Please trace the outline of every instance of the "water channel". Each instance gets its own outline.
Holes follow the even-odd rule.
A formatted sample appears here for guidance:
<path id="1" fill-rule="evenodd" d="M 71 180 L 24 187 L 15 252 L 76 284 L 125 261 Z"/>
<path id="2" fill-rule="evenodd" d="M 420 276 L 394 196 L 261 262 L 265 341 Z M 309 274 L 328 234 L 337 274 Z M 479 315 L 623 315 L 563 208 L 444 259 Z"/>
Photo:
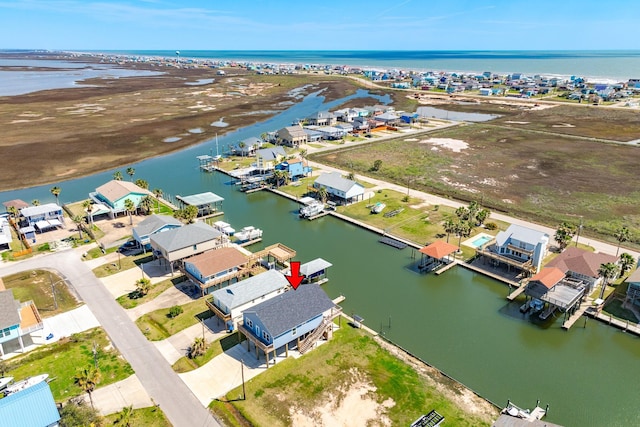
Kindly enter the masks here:
<path id="1" fill-rule="evenodd" d="M 342 294 L 347 298 L 343 304 L 345 313 L 358 313 L 372 329 L 383 331 L 386 337 L 470 387 L 483 396 L 503 406 L 509 398 L 523 407 L 533 407 L 539 398 L 542 406 L 550 404 L 549 421 L 569 426 L 623 426 L 640 425 L 640 410 L 636 393 L 640 372 L 640 347 L 638 339 L 594 320 L 580 321 L 568 332 L 560 328 L 561 320 L 543 326 L 533 324 L 520 314 L 517 302 L 508 303 L 505 298 L 509 290 L 505 285 L 460 267 L 453 268 L 441 276 L 416 274 L 409 267 L 414 262 L 412 249 L 397 250 L 376 242 L 379 236 L 331 217 L 310 221 L 297 219 L 295 202 L 266 192 L 245 195 L 230 184 L 227 175 L 198 172 L 195 156 L 216 149 L 211 141 L 174 154 L 133 164 L 139 177 L 173 195 L 212 191 L 224 197 L 224 219 L 237 229 L 248 224 L 264 229 L 264 245 L 280 242 L 297 250 L 297 260 L 304 262 L 321 256 L 333 264 L 329 271 L 330 281 L 323 287 L 332 298 Z M 221 144 L 233 142 L 287 125 L 295 118 L 306 116 L 319 109 L 332 108 L 342 102 L 322 105 L 322 97 L 310 96 L 300 103 L 270 120 L 238 131 L 219 139 Z M 87 193 L 111 178 L 112 171 L 80 179 L 59 183 L 62 202 L 86 199 Z M 49 190 L 52 185 L 0 193 L 0 202 L 12 199 L 55 201 Z"/>

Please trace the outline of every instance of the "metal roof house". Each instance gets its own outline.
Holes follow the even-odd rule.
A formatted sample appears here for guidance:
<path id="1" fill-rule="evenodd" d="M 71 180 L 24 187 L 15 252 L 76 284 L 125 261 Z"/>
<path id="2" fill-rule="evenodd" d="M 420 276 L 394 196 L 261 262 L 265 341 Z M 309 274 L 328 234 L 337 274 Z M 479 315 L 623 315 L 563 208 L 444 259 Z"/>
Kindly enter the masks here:
<path id="1" fill-rule="evenodd" d="M 270 170 L 274 169 L 276 164 L 286 157 L 286 153 L 283 147 L 279 146 L 274 147 L 262 149 L 256 151 L 256 168 L 263 170 Z"/>
<path id="2" fill-rule="evenodd" d="M 230 283 L 241 276 L 248 273 L 249 256 L 238 247 L 232 245 L 227 247 L 222 247 L 215 250 L 205 252 L 195 256 L 185 259 L 183 263 L 183 269 L 188 278 L 201 290 L 203 296 L 211 292 L 221 285 L 226 282 Z"/>
<path id="3" fill-rule="evenodd" d="M 154 214 L 146 218 L 133 228 L 133 238 L 143 247 L 150 243 L 150 236 L 154 234 L 170 230 L 176 228 L 182 227 L 183 223 L 177 219 L 171 216 Z"/>
<path id="4" fill-rule="evenodd" d="M 277 137 L 278 141 L 285 145 L 292 147 L 297 147 L 302 144 L 307 143 L 307 135 L 302 126 L 288 126 L 277 131 Z"/>
<path id="5" fill-rule="evenodd" d="M 331 338 L 333 330 L 333 321 L 341 312 L 341 308 L 335 305 L 318 284 L 301 285 L 295 290 L 289 290 L 255 306 L 243 312 L 243 323 L 237 327 L 239 332 L 246 336 L 248 351 L 254 343 L 257 358 L 259 358 L 258 348 L 264 352 L 268 368 L 270 364 L 270 354 L 274 353 L 274 364 L 277 351 L 283 347 L 287 357 L 291 343 L 294 343 L 300 353 L 304 353 L 308 350 L 323 336 L 327 339 Z"/>
<path id="6" fill-rule="evenodd" d="M 304 275 L 303 283 L 314 283 L 320 284 L 324 283 L 329 280 L 326 276 L 326 270 L 333 265 L 325 260 L 321 258 L 317 258 L 311 261 L 300 265 L 300 274 Z"/>
<path id="7" fill-rule="evenodd" d="M 165 260 L 171 267 L 173 272 L 173 263 L 209 250 L 218 248 L 228 243 L 228 239 L 226 235 L 205 223 L 201 222 L 197 222 L 176 228 L 160 233 L 155 234 L 150 237 L 150 243 L 153 250 L 154 256 Z"/>
<path id="8" fill-rule="evenodd" d="M 0 419 L 3 425 L 14 427 L 54 427 L 59 426 L 60 416 L 49 385 L 45 380 L 18 392 L 12 394 L 0 400 Z"/>
<path id="9" fill-rule="evenodd" d="M 2 290 L 0 293 L 0 357 L 5 355 L 6 346 L 15 347 L 15 341 L 19 344 L 20 349 L 24 352 L 24 345 L 22 337 L 43 328 L 43 322 L 33 301 L 29 301 L 22 303 L 15 299 L 12 290 Z"/>
<path id="10" fill-rule="evenodd" d="M 222 204 L 224 198 L 211 192 L 206 192 L 187 196 L 181 196 L 177 195 L 176 198 L 180 203 L 181 210 L 188 206 L 196 206 L 198 209 L 198 216 L 203 216 L 212 214 L 221 210 Z"/>
<path id="11" fill-rule="evenodd" d="M 46 229 L 58 227 L 64 225 L 63 211 L 61 207 L 54 203 L 50 203 L 42 205 L 31 206 L 20 209 L 20 213 L 25 219 L 29 226 L 35 227 L 41 232 Z"/>
<path id="12" fill-rule="evenodd" d="M 277 295 L 282 293 L 289 287 L 289 283 L 281 272 L 274 270 L 269 270 L 262 273 L 213 292 L 211 298 L 207 299 L 206 304 L 217 317 L 227 323 L 228 327 L 231 321 L 236 326 L 238 321 L 242 319 L 242 312 Z"/>
<path id="13" fill-rule="evenodd" d="M 508 227 L 506 231 L 500 231 L 496 236 L 496 243 L 489 249 L 501 256 L 507 258 L 523 263 L 522 269 L 529 269 L 535 272 L 540 271 L 542 261 L 546 255 L 549 242 L 549 235 L 545 233 L 522 226 L 513 224 Z"/>
<path id="14" fill-rule="evenodd" d="M 336 199 L 341 203 L 346 204 L 364 199 L 364 186 L 355 181 L 343 178 L 339 172 L 332 172 L 322 174 L 317 178 L 313 185 L 315 189 L 325 188 L 329 195 Z"/>

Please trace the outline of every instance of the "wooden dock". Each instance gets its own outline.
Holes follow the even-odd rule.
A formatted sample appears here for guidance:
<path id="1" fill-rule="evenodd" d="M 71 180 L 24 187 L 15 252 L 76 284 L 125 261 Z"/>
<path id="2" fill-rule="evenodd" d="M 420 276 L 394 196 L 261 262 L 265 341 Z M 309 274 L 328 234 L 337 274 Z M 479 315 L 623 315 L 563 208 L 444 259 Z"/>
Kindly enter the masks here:
<path id="1" fill-rule="evenodd" d="M 378 240 L 379 242 L 393 247 L 397 249 L 403 249 L 407 247 L 407 243 L 388 237 L 383 237 Z"/>
<path id="2" fill-rule="evenodd" d="M 259 186 L 259 187 L 247 189 L 242 191 L 246 193 L 246 194 L 250 194 L 259 191 L 263 190 L 267 187 L 265 186 Z"/>
<path id="3" fill-rule="evenodd" d="M 588 299 L 586 302 L 583 302 L 576 312 L 575 312 L 563 323 L 562 328 L 567 330 L 571 328 L 578 319 L 584 315 L 588 308 L 591 307 L 591 303 Z"/>
<path id="4" fill-rule="evenodd" d="M 247 241 L 240 243 L 238 243 L 239 246 L 244 247 L 249 246 L 262 241 L 262 237 L 255 239 Z"/>
<path id="5" fill-rule="evenodd" d="M 314 220 L 318 218 L 320 218 L 329 214 L 329 211 L 322 211 L 321 213 L 311 216 L 307 217 L 307 218 L 309 221 Z"/>
<path id="6" fill-rule="evenodd" d="M 504 277 L 493 273 L 484 269 L 479 268 L 463 261 L 458 261 L 458 264 L 464 267 L 474 271 L 481 274 L 491 277 L 508 285 L 516 287 L 520 287 L 521 285 L 520 283 L 507 279 Z M 525 289 L 522 290 L 521 292 Z"/>
<path id="7" fill-rule="evenodd" d="M 439 275 L 450 269 L 459 263 L 457 262 L 459 261 L 455 260 L 434 271 L 435 275 Z"/>
<path id="8" fill-rule="evenodd" d="M 333 300 L 334 304 L 339 304 L 345 300 L 346 298 L 342 295 L 341 295 L 334 299 Z"/>
<path id="9" fill-rule="evenodd" d="M 516 289 L 507 296 L 508 301 L 512 301 L 516 298 L 521 294 L 523 293 L 526 288 L 526 283 L 521 283 L 523 284 L 518 284 L 518 285 L 517 289 Z"/>

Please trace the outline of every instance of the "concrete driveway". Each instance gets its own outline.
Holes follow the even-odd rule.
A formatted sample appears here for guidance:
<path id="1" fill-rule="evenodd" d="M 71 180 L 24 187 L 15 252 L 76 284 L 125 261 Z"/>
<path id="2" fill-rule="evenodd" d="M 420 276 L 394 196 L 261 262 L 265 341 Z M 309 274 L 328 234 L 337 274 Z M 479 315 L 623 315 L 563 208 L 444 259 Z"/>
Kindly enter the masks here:
<path id="1" fill-rule="evenodd" d="M 194 341 L 196 337 L 202 337 L 203 333 L 203 325 L 199 323 L 188 328 L 164 340 L 152 342 L 165 358 L 169 364 L 173 365 L 178 359 L 187 355 L 189 348 Z M 210 343 L 226 336 L 227 333 L 222 322 L 218 323 L 215 317 L 204 320 L 204 337 L 206 342 Z"/>
<path id="2" fill-rule="evenodd" d="M 194 291 L 194 285 L 189 282 L 181 282 L 174 286 L 170 287 L 162 293 L 152 300 L 128 310 L 127 309 L 127 314 L 133 321 L 144 314 L 145 314 L 158 309 L 167 308 L 177 305 L 182 305 L 196 300 L 201 295 L 199 291 Z M 203 301 L 203 311 L 205 306 L 204 299 Z"/>
<path id="3" fill-rule="evenodd" d="M 102 415 L 107 415 L 121 411 L 125 407 L 132 405 L 134 409 L 149 407 L 154 405 L 154 403 L 147 393 L 136 375 L 134 374 L 123 380 L 113 384 L 98 388 L 92 394 L 94 405 Z M 85 401 L 89 403 L 89 397 L 84 393 Z"/>

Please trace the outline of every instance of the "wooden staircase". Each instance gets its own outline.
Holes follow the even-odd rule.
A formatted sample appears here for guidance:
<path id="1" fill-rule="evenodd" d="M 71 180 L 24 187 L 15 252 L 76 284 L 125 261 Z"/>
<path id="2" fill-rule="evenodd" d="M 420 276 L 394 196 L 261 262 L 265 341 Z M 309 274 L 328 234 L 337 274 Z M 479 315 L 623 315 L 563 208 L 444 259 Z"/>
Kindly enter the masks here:
<path id="1" fill-rule="evenodd" d="M 331 324 L 332 320 L 329 320 L 329 318 L 323 318 L 323 319 L 319 326 L 311 332 L 302 340 L 298 346 L 298 351 L 303 354 L 313 347 L 316 342 L 322 335 L 329 325 Z"/>

